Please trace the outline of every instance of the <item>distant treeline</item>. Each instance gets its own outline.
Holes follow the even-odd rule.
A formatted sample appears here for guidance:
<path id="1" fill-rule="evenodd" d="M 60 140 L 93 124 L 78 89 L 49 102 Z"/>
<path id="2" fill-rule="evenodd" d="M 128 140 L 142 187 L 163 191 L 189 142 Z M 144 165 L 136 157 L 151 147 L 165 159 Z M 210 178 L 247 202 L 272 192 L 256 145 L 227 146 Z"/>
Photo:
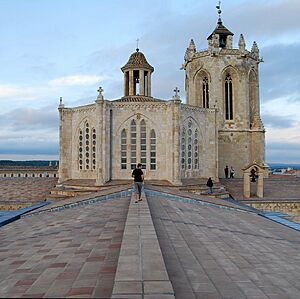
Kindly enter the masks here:
<path id="1" fill-rule="evenodd" d="M 289 167 L 290 167 L 296 170 L 300 170 L 300 164 L 294 164 L 290 163 L 292 164 L 278 163 L 267 163 L 270 169 L 274 170 L 275 169 L 285 169 Z"/>
<path id="2" fill-rule="evenodd" d="M 50 161 L 53 167 L 54 165 L 55 167 L 55 163 L 59 161 L 54 160 L 48 161 L 50 160 L 38 160 L 20 161 L 4 160 L 0 160 L 0 165 L 3 166 L 49 166 Z"/>

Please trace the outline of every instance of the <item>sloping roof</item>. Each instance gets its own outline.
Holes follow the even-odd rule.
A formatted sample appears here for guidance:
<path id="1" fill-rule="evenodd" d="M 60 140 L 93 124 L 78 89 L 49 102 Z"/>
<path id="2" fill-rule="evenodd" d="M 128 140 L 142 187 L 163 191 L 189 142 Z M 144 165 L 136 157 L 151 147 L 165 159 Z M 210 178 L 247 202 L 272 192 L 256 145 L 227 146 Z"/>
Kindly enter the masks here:
<path id="1" fill-rule="evenodd" d="M 0 233 L 0 297 L 61 297 L 84 296 L 110 298 L 117 269 L 121 272 L 128 271 L 133 275 L 137 268 L 135 262 L 140 255 L 140 251 L 134 252 L 130 249 L 122 251 L 123 241 L 126 236 L 132 238 L 131 234 L 123 234 L 126 223 L 138 223 L 133 221 L 137 215 L 151 215 L 150 219 L 154 224 L 154 231 L 138 225 L 141 237 L 148 241 L 149 233 L 157 235 L 167 272 L 177 298 L 299 298 L 300 263 L 299 254 L 300 249 L 299 232 L 269 220 L 255 213 L 207 202 L 189 200 L 181 194 L 173 195 L 166 192 L 154 192 L 146 188 L 146 199 L 150 209 L 141 211 L 140 203 L 134 203 L 134 196 L 129 204 L 130 189 L 124 187 L 123 192 L 116 188 L 116 193 L 102 189 L 102 198 L 95 197 L 76 203 L 76 199 L 70 199 L 69 205 L 64 204 L 57 208 L 27 217 L 1 228 Z M 143 255 L 143 265 L 156 270 L 157 260 L 151 256 L 152 248 L 150 242 L 148 247 L 143 247 L 149 256 Z M 118 264 L 119 253 L 132 252 L 134 259 L 126 261 L 134 265 L 125 269 L 123 263 Z M 157 281 L 149 281 L 145 278 L 139 284 L 152 285 L 156 292 Z M 147 293 L 147 288 L 140 287 L 140 292 Z"/>
<path id="2" fill-rule="evenodd" d="M 167 102 L 165 101 L 160 99 L 152 98 L 154 97 L 138 96 L 128 96 L 112 101 L 113 102 Z"/>
<path id="3" fill-rule="evenodd" d="M 154 69 L 147 61 L 143 53 L 138 50 L 140 49 L 136 49 L 136 52 L 132 53 L 128 61 L 121 69 L 123 71 L 129 69 L 136 69 L 136 68 L 140 69 L 144 69 L 148 70 L 152 72 L 154 71 Z"/>
<path id="4" fill-rule="evenodd" d="M 215 29 L 209 36 L 207 39 L 208 40 L 212 38 L 213 34 L 217 34 L 225 36 L 231 35 L 233 36 L 234 34 L 226 28 L 223 24 L 221 19 L 219 18 L 217 25 Z"/>

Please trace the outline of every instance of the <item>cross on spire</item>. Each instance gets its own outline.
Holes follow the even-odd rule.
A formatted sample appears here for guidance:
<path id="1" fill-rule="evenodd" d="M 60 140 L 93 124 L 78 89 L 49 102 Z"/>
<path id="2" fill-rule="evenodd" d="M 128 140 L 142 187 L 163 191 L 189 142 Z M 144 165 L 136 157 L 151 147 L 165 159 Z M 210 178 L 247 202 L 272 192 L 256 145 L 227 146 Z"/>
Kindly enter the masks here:
<path id="1" fill-rule="evenodd" d="M 97 91 L 99 92 L 99 95 L 102 95 L 103 90 L 104 91 L 102 87 L 100 86 Z"/>
<path id="2" fill-rule="evenodd" d="M 138 37 L 136 41 L 137 43 L 136 51 L 138 52 L 139 50 L 139 41 L 140 41 Z"/>
<path id="3" fill-rule="evenodd" d="M 178 87 L 175 87 L 174 91 L 175 93 L 175 97 L 178 97 L 179 95 L 180 89 L 179 91 Z"/>

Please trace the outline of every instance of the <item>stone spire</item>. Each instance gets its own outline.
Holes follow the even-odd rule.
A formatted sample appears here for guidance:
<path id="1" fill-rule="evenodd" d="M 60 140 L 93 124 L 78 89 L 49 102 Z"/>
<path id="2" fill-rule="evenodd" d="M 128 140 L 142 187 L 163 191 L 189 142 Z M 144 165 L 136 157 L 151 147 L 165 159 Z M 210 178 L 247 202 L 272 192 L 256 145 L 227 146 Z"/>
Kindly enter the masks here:
<path id="1" fill-rule="evenodd" d="M 196 47 L 193 39 L 192 38 L 189 44 L 189 46 L 186 50 L 185 55 L 184 57 L 185 61 L 190 61 L 193 56 L 196 52 Z"/>
<path id="2" fill-rule="evenodd" d="M 240 34 L 239 43 L 238 41 L 239 50 L 243 53 L 245 52 L 246 48 L 246 44 L 244 39 L 243 34 Z"/>
<path id="3" fill-rule="evenodd" d="M 60 99 L 59 108 L 64 108 L 63 99 L 61 96 Z"/>
<path id="4" fill-rule="evenodd" d="M 251 51 L 252 56 L 256 59 L 259 59 L 259 50 L 256 42 L 254 41 L 252 46 Z"/>

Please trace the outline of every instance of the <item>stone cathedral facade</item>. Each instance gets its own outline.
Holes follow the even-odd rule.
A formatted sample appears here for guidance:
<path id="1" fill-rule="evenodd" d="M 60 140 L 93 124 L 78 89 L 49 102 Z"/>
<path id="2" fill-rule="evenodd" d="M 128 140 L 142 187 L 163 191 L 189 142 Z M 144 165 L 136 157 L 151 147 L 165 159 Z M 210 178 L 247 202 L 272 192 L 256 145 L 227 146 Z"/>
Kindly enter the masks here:
<path id="1" fill-rule="evenodd" d="M 226 165 L 235 167 L 236 177 L 242 177 L 242 169 L 254 162 L 263 164 L 265 156 L 265 132 L 260 116 L 259 83 L 259 67 L 260 60 L 258 47 L 254 41 L 251 51 L 247 51 L 243 35 L 239 35 L 238 48 L 233 48 L 233 34 L 223 25 L 220 15 L 216 28 L 208 38 L 208 49 L 197 52 L 194 40 L 191 41 L 186 51 L 182 68 L 185 72 L 186 105 L 181 102 L 177 88 L 171 100 L 158 99 L 151 96 L 151 79 L 154 69 L 138 49 L 130 57 L 128 61 L 121 69 L 124 75 L 124 93 L 121 98 L 114 100 L 104 100 L 102 87 L 94 104 L 66 109 L 61 101 L 59 106 L 60 120 L 60 156 L 59 177 L 61 182 L 71 179 L 96 179 L 96 185 L 101 185 L 110 180 L 129 179 L 137 163 L 141 162 L 148 180 L 167 180 L 176 185 L 180 185 L 183 179 L 192 178 L 206 178 L 211 177 L 215 180 L 224 176 L 224 169 Z"/>

